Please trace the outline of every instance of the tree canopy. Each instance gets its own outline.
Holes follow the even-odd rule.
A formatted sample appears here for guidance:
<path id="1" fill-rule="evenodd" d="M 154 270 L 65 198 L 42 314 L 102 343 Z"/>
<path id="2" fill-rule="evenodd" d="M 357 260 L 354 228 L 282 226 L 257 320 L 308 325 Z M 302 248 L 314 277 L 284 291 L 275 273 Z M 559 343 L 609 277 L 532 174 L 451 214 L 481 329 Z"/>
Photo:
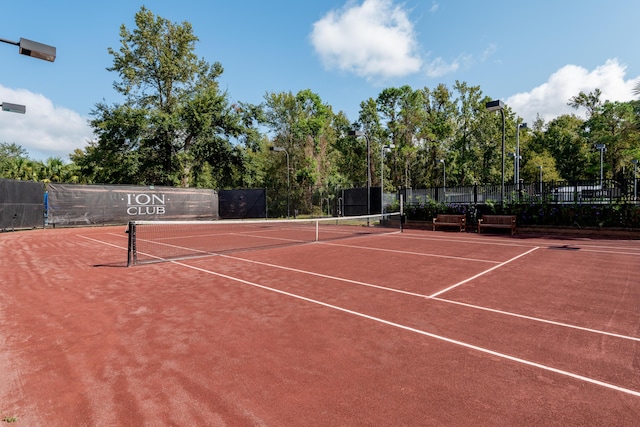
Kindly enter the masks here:
<path id="1" fill-rule="evenodd" d="M 71 157 L 84 173 L 101 182 L 108 182 L 191 186 L 195 182 L 216 186 L 228 185 L 231 172 L 242 163 L 240 154 L 232 147 L 232 139 L 248 134 L 252 122 L 246 119 L 238 106 L 229 103 L 227 94 L 219 89 L 218 78 L 223 72 L 222 65 L 217 62 L 210 64 L 194 54 L 197 39 L 189 22 L 177 24 L 156 16 L 143 6 L 135 17 L 136 28 L 131 31 L 124 24 L 120 30 L 121 45 L 119 50 L 109 49 L 114 64 L 107 70 L 117 73 L 119 80 L 114 82 L 114 89 L 125 98 L 123 104 L 109 105 L 98 103 L 92 114 L 91 124 L 98 138 L 83 152 L 77 152 Z M 202 177 L 203 172 L 219 171 L 211 176 Z"/>

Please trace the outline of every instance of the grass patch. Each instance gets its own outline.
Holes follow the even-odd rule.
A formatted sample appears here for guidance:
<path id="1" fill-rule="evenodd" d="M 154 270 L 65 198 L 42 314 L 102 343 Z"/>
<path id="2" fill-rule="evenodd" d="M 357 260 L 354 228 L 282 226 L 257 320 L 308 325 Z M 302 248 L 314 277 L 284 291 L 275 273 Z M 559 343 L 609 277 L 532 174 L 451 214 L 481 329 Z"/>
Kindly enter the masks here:
<path id="1" fill-rule="evenodd" d="M 0 411 L 0 422 L 10 423 L 14 423 L 18 421 L 18 417 L 14 416 L 7 416 L 3 414 Z"/>

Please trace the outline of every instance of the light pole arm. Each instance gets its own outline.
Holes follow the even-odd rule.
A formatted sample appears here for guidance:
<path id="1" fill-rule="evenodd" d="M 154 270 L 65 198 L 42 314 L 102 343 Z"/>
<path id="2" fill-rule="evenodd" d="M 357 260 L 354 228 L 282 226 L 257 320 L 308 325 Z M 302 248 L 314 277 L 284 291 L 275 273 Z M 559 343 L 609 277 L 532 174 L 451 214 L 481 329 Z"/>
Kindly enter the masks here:
<path id="1" fill-rule="evenodd" d="M 14 46 L 19 46 L 19 42 L 9 40 L 2 38 L 0 38 L 0 42 L 3 42 L 9 44 L 16 45 Z"/>

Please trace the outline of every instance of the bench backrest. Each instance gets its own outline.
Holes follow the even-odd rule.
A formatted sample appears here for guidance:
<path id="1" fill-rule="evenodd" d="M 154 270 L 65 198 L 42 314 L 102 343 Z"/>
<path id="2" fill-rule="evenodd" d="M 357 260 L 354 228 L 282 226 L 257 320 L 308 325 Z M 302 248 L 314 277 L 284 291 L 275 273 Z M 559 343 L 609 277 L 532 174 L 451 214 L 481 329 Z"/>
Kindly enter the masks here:
<path id="1" fill-rule="evenodd" d="M 437 221 L 440 222 L 445 222 L 449 223 L 458 222 L 463 222 L 467 221 L 465 215 L 445 214 L 438 214 L 437 217 Z"/>
<path id="2" fill-rule="evenodd" d="M 508 225 L 516 223 L 516 216 L 506 215 L 485 215 L 481 218 L 483 223 L 487 224 L 491 224 Z"/>

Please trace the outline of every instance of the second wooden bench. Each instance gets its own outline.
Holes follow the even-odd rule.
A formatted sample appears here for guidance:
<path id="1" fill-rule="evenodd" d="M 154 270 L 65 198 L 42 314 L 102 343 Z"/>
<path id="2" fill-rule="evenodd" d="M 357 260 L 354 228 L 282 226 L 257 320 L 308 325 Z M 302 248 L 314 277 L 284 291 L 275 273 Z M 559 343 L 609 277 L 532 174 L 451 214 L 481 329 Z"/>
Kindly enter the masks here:
<path id="1" fill-rule="evenodd" d="M 466 227 L 466 215 L 450 214 L 438 214 L 437 218 L 433 218 L 433 230 L 435 231 L 437 226 L 459 227 L 460 231 L 465 231 Z"/>
<path id="2" fill-rule="evenodd" d="M 516 225 L 516 215 L 485 215 L 478 220 L 478 233 L 481 233 L 483 229 L 489 228 L 502 229 L 511 229 L 511 235 L 515 235 Z"/>

